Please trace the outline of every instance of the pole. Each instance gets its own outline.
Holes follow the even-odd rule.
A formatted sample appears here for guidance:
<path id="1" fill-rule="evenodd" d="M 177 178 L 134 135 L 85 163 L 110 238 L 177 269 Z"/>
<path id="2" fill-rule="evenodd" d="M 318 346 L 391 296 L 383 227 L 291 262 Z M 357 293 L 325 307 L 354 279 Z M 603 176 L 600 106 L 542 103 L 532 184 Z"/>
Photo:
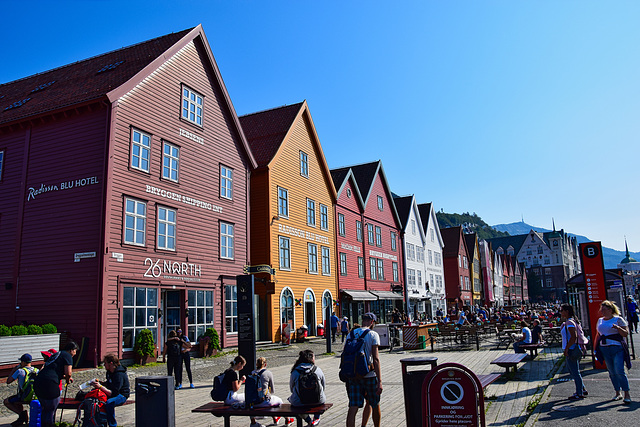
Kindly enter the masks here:
<path id="1" fill-rule="evenodd" d="M 327 304 L 326 309 L 325 315 L 326 321 L 325 333 L 326 345 L 326 349 L 327 353 L 331 353 L 332 351 L 332 345 L 331 334 L 332 336 L 331 326 L 332 304 Z"/>
<path id="2" fill-rule="evenodd" d="M 68 385 L 68 380 L 65 384 L 64 399 L 66 401 Z M 61 409 L 61 414 L 59 423 L 62 423 L 63 412 L 64 410 L 64 404 Z"/>

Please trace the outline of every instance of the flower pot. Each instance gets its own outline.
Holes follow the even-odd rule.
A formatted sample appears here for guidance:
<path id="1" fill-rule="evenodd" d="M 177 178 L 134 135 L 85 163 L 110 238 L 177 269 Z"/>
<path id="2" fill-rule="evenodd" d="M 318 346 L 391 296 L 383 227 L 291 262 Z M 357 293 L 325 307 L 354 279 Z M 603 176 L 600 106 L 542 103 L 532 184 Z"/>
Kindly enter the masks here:
<path id="1" fill-rule="evenodd" d="M 0 365 L 5 364 L 16 364 L 21 355 L 27 353 L 31 354 L 34 361 L 42 360 L 41 351 L 53 348 L 57 350 L 60 348 L 60 332 L 53 334 L 28 335 L 16 336 L 6 336 L 0 337 Z"/>

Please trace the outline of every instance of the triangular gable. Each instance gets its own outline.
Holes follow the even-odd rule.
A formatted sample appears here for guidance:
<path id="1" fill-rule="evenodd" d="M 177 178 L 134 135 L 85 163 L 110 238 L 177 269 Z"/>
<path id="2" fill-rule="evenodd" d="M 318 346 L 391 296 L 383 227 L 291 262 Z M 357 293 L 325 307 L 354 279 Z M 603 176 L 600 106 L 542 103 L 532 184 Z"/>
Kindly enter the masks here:
<path id="1" fill-rule="evenodd" d="M 347 187 L 348 182 L 351 181 L 352 185 L 351 186 L 356 197 L 356 203 L 357 203 L 361 213 L 364 211 L 364 202 L 361 195 L 356 181 L 350 168 L 346 167 L 347 168 L 331 169 L 330 172 L 336 192 L 336 201 L 340 198 L 342 193 Z"/>
<path id="2" fill-rule="evenodd" d="M 437 220 L 437 216 L 432 203 L 426 203 L 422 204 L 419 204 L 418 207 L 421 219 L 423 224 L 423 228 L 425 233 L 425 237 L 429 237 L 427 235 L 429 229 L 429 225 L 432 224 L 438 240 L 441 247 L 445 246 L 444 245 L 444 241 L 442 237 L 438 221 Z"/>
<path id="3" fill-rule="evenodd" d="M 382 185 L 387 196 L 396 225 L 400 228 L 402 223 L 398 215 L 388 181 L 380 160 L 379 161 L 352 166 L 351 169 L 358 185 L 359 190 L 364 202 L 364 207 L 366 211 L 370 197 L 373 191 L 375 179 L 379 176 L 382 182 Z"/>

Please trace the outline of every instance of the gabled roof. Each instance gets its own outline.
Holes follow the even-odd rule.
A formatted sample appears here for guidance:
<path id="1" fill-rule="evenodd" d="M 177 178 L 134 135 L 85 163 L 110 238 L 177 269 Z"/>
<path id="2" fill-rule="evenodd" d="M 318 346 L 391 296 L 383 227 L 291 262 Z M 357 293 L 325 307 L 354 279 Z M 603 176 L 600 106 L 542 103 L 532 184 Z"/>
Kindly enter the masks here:
<path id="1" fill-rule="evenodd" d="M 418 209 L 424 230 L 427 231 L 429 226 L 430 216 L 431 209 L 432 203 L 424 203 L 422 204 L 418 204 Z"/>
<path id="2" fill-rule="evenodd" d="M 112 90 L 122 85 L 160 56 L 194 29 L 191 28 L 96 56 L 57 68 L 0 85 L 0 124 L 10 123 L 21 119 L 102 98 Z M 18 107 L 7 109 L 6 108 L 19 102 L 24 102 Z"/>
<path id="3" fill-rule="evenodd" d="M 0 85 L 0 125 L 12 123 L 80 105 L 98 101 L 102 99 L 112 103 L 133 89 L 189 43 L 198 39 L 202 43 L 208 64 L 213 72 L 213 80 L 219 87 L 223 96 L 221 108 L 227 108 L 231 114 L 234 129 L 250 164 L 255 169 L 256 163 L 250 150 L 216 62 L 201 25 L 193 28 L 170 34 L 103 54 L 18 80 Z"/>
<path id="4" fill-rule="evenodd" d="M 294 124 L 298 120 L 308 120 L 310 128 L 310 137 L 320 163 L 320 168 L 323 172 L 326 184 L 335 202 L 336 198 L 336 190 L 317 134 L 306 101 L 296 104 L 276 108 L 246 115 L 239 118 L 250 148 L 258 163 L 259 168 L 268 167 L 277 156 L 282 146 L 292 136 Z"/>
<path id="5" fill-rule="evenodd" d="M 467 254 L 468 258 L 471 262 L 474 260 L 476 236 L 477 236 L 476 233 L 466 233 L 462 236 L 464 237 L 467 250 Z"/>
<path id="6" fill-rule="evenodd" d="M 250 114 L 239 117 L 242 126 L 246 137 L 259 167 L 267 166 L 275 156 L 279 149 L 284 139 L 291 128 L 302 107 L 304 102 L 293 104 Z"/>
<path id="7" fill-rule="evenodd" d="M 401 197 L 394 194 L 393 198 L 400 221 L 401 226 L 403 230 L 407 231 L 407 226 L 409 221 L 409 217 L 411 212 L 411 208 L 414 200 L 414 196 L 405 196 Z"/>
<path id="8" fill-rule="evenodd" d="M 458 254 L 458 249 L 461 243 L 462 230 L 462 226 L 455 226 L 457 227 L 441 228 L 440 231 L 444 244 L 443 252 L 443 256 L 450 256 Z M 466 254 L 466 244 L 462 238 L 462 243 L 464 248 Z"/>
<path id="9" fill-rule="evenodd" d="M 349 180 L 352 180 L 353 184 L 352 187 L 357 201 L 359 205 L 360 209 L 364 210 L 364 202 L 361 195 L 356 181 L 352 171 L 349 167 L 334 169 L 330 170 L 331 177 L 335 188 L 337 193 L 337 200 L 341 194 Z"/>
<path id="10" fill-rule="evenodd" d="M 486 240 L 490 242 L 494 251 L 498 251 L 501 246 L 506 253 L 507 248 L 511 245 L 514 249 L 514 254 L 517 255 L 520 251 L 525 241 L 529 234 L 520 235 L 503 237 L 491 238 Z"/>

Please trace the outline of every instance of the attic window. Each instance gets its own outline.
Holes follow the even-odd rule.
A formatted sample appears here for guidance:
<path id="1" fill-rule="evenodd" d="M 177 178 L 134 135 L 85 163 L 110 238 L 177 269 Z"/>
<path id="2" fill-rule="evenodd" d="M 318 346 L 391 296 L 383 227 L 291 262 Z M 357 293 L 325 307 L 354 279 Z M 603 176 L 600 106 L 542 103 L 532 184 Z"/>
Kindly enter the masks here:
<path id="1" fill-rule="evenodd" d="M 56 82 L 55 81 L 55 80 L 41 85 L 40 85 L 32 90 L 31 93 L 33 93 L 41 91 L 47 88 Z"/>
<path id="2" fill-rule="evenodd" d="M 27 98 L 20 101 L 17 101 L 5 108 L 3 111 L 7 111 L 13 109 L 13 108 L 17 108 L 21 106 L 30 100 L 32 98 Z"/>
<path id="3" fill-rule="evenodd" d="M 98 74 L 104 72 L 109 71 L 114 69 L 120 65 L 124 62 L 124 60 L 122 61 L 116 62 L 108 65 L 104 67 L 97 72 Z"/>

